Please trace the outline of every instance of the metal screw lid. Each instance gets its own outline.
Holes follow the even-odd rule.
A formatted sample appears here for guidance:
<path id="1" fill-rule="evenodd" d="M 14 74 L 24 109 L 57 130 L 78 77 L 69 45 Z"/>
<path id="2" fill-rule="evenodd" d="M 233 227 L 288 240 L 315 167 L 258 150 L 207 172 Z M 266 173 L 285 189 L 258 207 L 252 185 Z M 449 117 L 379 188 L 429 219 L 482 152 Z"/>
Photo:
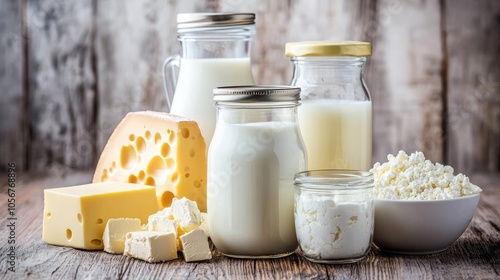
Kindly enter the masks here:
<path id="1" fill-rule="evenodd" d="M 207 29 L 224 28 L 238 26 L 247 26 L 245 25 L 253 26 L 255 23 L 255 13 L 182 13 L 177 15 L 178 31 L 181 32 L 187 32 L 199 29 Z"/>
<path id="2" fill-rule="evenodd" d="M 265 102 L 296 102 L 300 100 L 300 87 L 282 86 L 265 86 L 232 86 L 218 87 L 213 90 L 214 98 L 214 102 L 231 102 L 242 103 Z"/>
<path id="3" fill-rule="evenodd" d="M 350 41 L 334 42 L 336 41 L 307 41 L 305 42 L 294 42 L 286 43 L 285 48 L 285 55 L 290 57 L 319 56 L 356 56 L 354 57 L 370 56 L 372 53 L 372 47 L 371 43 L 366 42 Z"/>

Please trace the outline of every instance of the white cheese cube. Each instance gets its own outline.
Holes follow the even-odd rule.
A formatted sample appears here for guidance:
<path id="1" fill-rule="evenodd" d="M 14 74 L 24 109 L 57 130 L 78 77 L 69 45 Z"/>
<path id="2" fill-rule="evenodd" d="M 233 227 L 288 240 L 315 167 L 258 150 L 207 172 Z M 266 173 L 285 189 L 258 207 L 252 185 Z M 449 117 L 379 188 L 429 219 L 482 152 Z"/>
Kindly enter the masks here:
<path id="1" fill-rule="evenodd" d="M 178 224 L 176 220 L 171 220 L 161 216 L 155 216 L 153 215 L 149 217 L 147 227 L 148 231 L 163 231 L 176 233 Z"/>
<path id="2" fill-rule="evenodd" d="M 156 215 L 151 215 L 148 219 L 147 231 L 156 231 L 169 232 L 174 233 L 176 238 L 177 250 L 181 251 L 181 246 L 179 236 L 184 233 L 183 232 L 179 233 L 178 230 L 178 222 L 175 220 L 169 219 L 168 216 L 160 215 L 158 215 L 154 214 Z M 170 208 L 166 208 L 164 209 L 168 209 Z"/>
<path id="3" fill-rule="evenodd" d="M 212 255 L 209 246 L 207 237 L 202 229 L 198 228 L 194 230 L 185 234 L 180 237 L 182 246 L 182 251 L 186 262 L 191 262 L 195 261 L 208 260 L 212 258 Z"/>
<path id="4" fill-rule="evenodd" d="M 175 234 L 170 232 L 139 231 L 135 232 L 129 232 L 126 236 L 124 255 L 147 261 L 151 263 L 156 262 L 162 262 L 178 258 L 177 257 L 177 250 Z"/>
<path id="5" fill-rule="evenodd" d="M 181 228 L 183 232 L 187 232 L 191 231 L 195 229 L 200 225 L 201 221 L 201 213 L 197 206 L 197 203 L 188 199 L 184 197 L 180 199 L 173 198 L 171 207 L 174 218 L 178 221 Z"/>
<path id="6" fill-rule="evenodd" d="M 209 229 L 208 224 L 208 217 L 207 213 L 203 213 L 202 211 L 201 216 L 201 222 L 199 226 L 205 233 L 207 237 L 210 237 Z"/>
<path id="7" fill-rule="evenodd" d="M 123 254 L 124 251 L 125 237 L 128 232 L 138 231 L 142 231 L 141 220 L 136 218 L 119 218 L 117 219 L 109 219 L 106 225 L 103 236 L 104 250 L 109 253 L 116 254 Z"/>

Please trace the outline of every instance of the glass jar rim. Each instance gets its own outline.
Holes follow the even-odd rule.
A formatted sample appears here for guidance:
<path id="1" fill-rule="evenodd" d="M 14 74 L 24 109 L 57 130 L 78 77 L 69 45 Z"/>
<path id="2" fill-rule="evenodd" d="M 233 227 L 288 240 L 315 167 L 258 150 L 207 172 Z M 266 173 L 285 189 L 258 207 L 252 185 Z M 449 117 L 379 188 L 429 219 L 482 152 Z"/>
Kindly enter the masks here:
<path id="1" fill-rule="evenodd" d="M 341 169 L 324 169 L 320 170 L 309 170 L 296 173 L 294 177 L 295 186 L 302 189 L 323 190 L 327 191 L 332 190 L 361 189 L 370 189 L 374 187 L 374 178 L 372 173 L 368 171 Z"/>

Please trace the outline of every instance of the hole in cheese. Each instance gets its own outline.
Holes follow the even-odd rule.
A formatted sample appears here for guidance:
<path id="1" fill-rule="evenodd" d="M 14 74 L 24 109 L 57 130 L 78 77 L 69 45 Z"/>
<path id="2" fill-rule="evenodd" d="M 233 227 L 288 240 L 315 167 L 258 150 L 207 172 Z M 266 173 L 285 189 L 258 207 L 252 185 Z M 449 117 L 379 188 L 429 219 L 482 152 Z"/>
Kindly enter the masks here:
<path id="1" fill-rule="evenodd" d="M 198 181 L 194 181 L 193 185 L 194 185 L 195 188 L 197 188 L 201 187 L 201 183 Z"/>
<path id="2" fill-rule="evenodd" d="M 77 216 L 78 221 L 81 223 L 82 223 L 82 217 L 81 213 L 78 213 Z"/>
<path id="3" fill-rule="evenodd" d="M 173 173 L 173 174 L 171 178 L 171 182 L 175 185 L 177 184 L 179 180 L 179 176 L 178 172 L 177 172 Z"/>
<path id="4" fill-rule="evenodd" d="M 135 175 L 131 174 L 130 176 L 129 174 L 128 181 L 130 183 L 138 183 L 139 181 L 137 177 Z"/>
<path id="5" fill-rule="evenodd" d="M 49 213 L 48 211 L 46 214 L 47 217 L 50 217 L 51 215 L 50 211 Z"/>
<path id="6" fill-rule="evenodd" d="M 190 157 L 194 157 L 195 155 L 195 151 L 192 147 L 189 151 L 189 155 Z"/>
<path id="7" fill-rule="evenodd" d="M 170 145 L 167 143 L 163 143 L 161 147 L 160 152 L 162 156 L 163 157 L 168 157 L 170 154 Z"/>
<path id="8" fill-rule="evenodd" d="M 144 184 L 147 185 L 152 186 L 156 186 L 154 178 L 150 177 L 148 177 L 145 182 Z"/>
<path id="9" fill-rule="evenodd" d="M 104 169 L 101 176 L 101 181 L 107 181 L 108 179 L 108 170 L 106 169 Z"/>
<path id="10" fill-rule="evenodd" d="M 98 224 L 102 224 L 103 223 L 103 219 L 99 218 L 98 218 L 96 223 Z"/>
<path id="11" fill-rule="evenodd" d="M 136 140 L 136 148 L 139 153 L 144 153 L 146 150 L 147 146 L 146 142 L 143 137 L 138 137 Z"/>
<path id="12" fill-rule="evenodd" d="M 161 196 L 161 203 L 163 207 L 170 207 L 171 204 L 174 197 L 175 197 L 173 193 L 169 191 L 165 191 Z"/>
<path id="13" fill-rule="evenodd" d="M 130 134 L 129 136 L 129 140 L 132 141 L 136 140 L 135 139 L 135 135 L 134 134 Z"/>
<path id="14" fill-rule="evenodd" d="M 176 137 L 175 133 L 171 130 L 170 129 L 169 134 L 168 142 L 173 145 L 175 143 Z"/>
<path id="15" fill-rule="evenodd" d="M 120 164 L 123 169 L 127 169 L 127 170 L 131 169 L 135 166 L 137 159 L 137 155 L 135 149 L 130 145 L 126 146 L 122 146 L 120 153 Z M 105 173 L 106 172 L 103 172 L 103 177 Z M 107 176 L 107 171 L 106 173 L 106 178 Z"/>
<path id="16" fill-rule="evenodd" d="M 190 133 L 188 128 L 182 128 L 181 131 L 182 136 L 187 139 L 188 137 L 189 139 L 189 135 Z"/>
<path id="17" fill-rule="evenodd" d="M 69 241 L 72 237 L 72 233 L 71 229 L 66 229 L 66 236 Z"/>
<path id="18" fill-rule="evenodd" d="M 102 242 L 100 239 L 92 239 L 91 241 L 91 245 L 92 244 L 96 246 L 101 246 Z"/>
<path id="19" fill-rule="evenodd" d="M 190 177 L 190 173 L 185 173 L 185 178 L 189 178 Z"/>
<path id="20" fill-rule="evenodd" d="M 175 161 L 171 158 L 167 158 L 166 161 L 166 166 L 169 171 L 173 171 L 175 168 Z"/>
<path id="21" fill-rule="evenodd" d="M 146 170 L 147 174 L 151 176 L 155 179 L 155 181 L 161 184 L 166 180 L 167 174 L 167 166 L 166 166 L 164 161 L 163 160 L 160 156 L 154 156 L 149 163 Z"/>
<path id="22" fill-rule="evenodd" d="M 151 138 L 151 133 L 148 129 L 145 133 L 145 136 L 147 140 L 150 140 Z"/>
<path id="23" fill-rule="evenodd" d="M 145 172 L 142 170 L 140 170 L 138 174 L 138 179 L 142 182 L 144 181 L 145 177 Z"/>
<path id="24" fill-rule="evenodd" d="M 153 140 L 155 140 L 155 144 L 157 145 L 161 143 L 161 137 L 160 133 L 157 132 L 155 135 L 155 139 Z"/>

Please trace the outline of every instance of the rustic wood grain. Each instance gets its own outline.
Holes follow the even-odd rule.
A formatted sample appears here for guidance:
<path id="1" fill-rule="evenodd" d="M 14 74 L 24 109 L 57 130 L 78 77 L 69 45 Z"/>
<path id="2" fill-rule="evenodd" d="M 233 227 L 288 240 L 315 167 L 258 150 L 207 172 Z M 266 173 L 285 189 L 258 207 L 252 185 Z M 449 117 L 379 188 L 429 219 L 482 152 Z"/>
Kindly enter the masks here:
<path id="1" fill-rule="evenodd" d="M 161 264 L 151 264 L 138 260 L 119 255 L 113 255 L 102 252 L 93 252 L 44 244 L 41 239 L 43 204 L 43 189 L 90 182 L 92 174 L 87 172 L 50 175 L 39 173 L 18 173 L 16 186 L 17 204 L 16 254 L 17 260 L 16 273 L 7 272 L 6 254 L 9 246 L 5 243 L 8 233 L 3 227 L 0 233 L 1 242 L 0 278 L 5 279 L 170 279 L 241 279 L 245 278 L 270 279 L 428 279 L 495 279 L 500 277 L 500 205 L 500 174 L 492 175 L 485 174 L 472 176 L 472 181 L 483 188 L 480 203 L 472 222 L 462 237 L 445 252 L 429 255 L 399 255 L 384 253 L 374 247 L 367 258 L 359 263 L 342 265 L 326 265 L 311 263 L 296 254 L 285 258 L 272 260 L 248 260 L 232 259 L 222 256 L 212 245 L 213 259 L 205 262 L 187 263 L 181 258 Z M 4 222 L 7 216 L 6 193 L 2 191 L 0 202 L 0 217 Z M 7 179 L 6 175 L 0 175 L 0 189 L 5 190 Z"/>
<path id="2" fill-rule="evenodd" d="M 96 1 L 97 21 L 96 53 L 97 73 L 99 81 L 98 92 L 98 152 L 102 150 L 112 132 L 124 116 L 131 111 L 145 110 L 168 111 L 161 70 L 163 62 L 167 57 L 178 53 L 176 18 L 177 13 L 195 10 L 202 10 L 203 7 L 197 7 L 194 1 L 185 1 L 171 2 L 156 0 L 146 1 L 128 1 L 124 2 L 120 1 Z"/>
<path id="3" fill-rule="evenodd" d="M 447 18 L 446 22 L 448 53 L 448 65 L 449 135 L 448 146 L 449 162 L 460 172 L 499 170 L 500 164 L 500 40 L 499 32 L 500 28 L 500 1 L 487 1 L 474 2 L 466 1 L 444 1 Z"/>
<path id="4" fill-rule="evenodd" d="M 443 158 L 442 105 L 440 97 L 441 89 L 441 79 L 440 75 L 442 58 L 440 40 L 440 26 L 439 1 L 381 1 L 377 3 L 375 24 L 369 32 L 373 33 L 374 53 L 372 59 L 373 66 L 367 74 L 367 79 L 373 96 L 374 112 L 374 153 L 374 161 L 385 161 L 388 153 L 394 154 L 401 150 L 408 152 L 421 151 L 432 161 L 443 162 Z"/>
<path id="5" fill-rule="evenodd" d="M 92 11 L 91 0 L 51 1 L 28 0 L 27 5 L 27 17 L 30 85 L 29 90 L 30 106 L 29 110 L 30 148 L 29 160 L 31 170 L 43 170 L 54 166 L 61 165 L 73 168 L 89 168 L 95 160 L 95 120 L 95 77 L 92 69 L 91 52 L 92 46 L 91 37 L 93 16 Z"/>
<path id="6" fill-rule="evenodd" d="M 25 125 L 24 105 L 25 100 L 23 84 L 25 76 L 23 70 L 24 44 L 25 42 L 22 31 L 22 2 L 13 0 L 11 1 L 1 1 L 0 6 L 0 92 L 1 99 L 0 104 L 0 135 L 1 139 L 0 144 L 0 170 L 6 170 L 8 162 L 15 162 L 21 169 L 26 163 L 25 158 L 26 148 L 25 146 L 27 129 Z"/>

